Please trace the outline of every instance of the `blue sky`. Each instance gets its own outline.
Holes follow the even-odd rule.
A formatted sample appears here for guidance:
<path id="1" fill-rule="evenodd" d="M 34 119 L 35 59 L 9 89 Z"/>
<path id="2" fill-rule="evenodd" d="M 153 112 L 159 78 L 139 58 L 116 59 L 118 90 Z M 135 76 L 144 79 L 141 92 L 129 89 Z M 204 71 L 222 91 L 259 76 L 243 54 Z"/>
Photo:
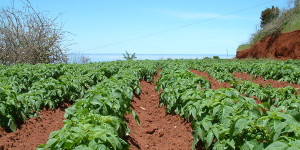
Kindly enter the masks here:
<path id="1" fill-rule="evenodd" d="M 282 8 L 287 7 L 287 0 L 235 0 L 211 1 L 189 0 L 84 0 L 30 0 L 33 6 L 42 11 L 49 11 L 49 16 L 54 16 L 59 13 L 64 13 L 59 20 L 64 24 L 64 30 L 73 33 L 67 36 L 68 42 L 75 43 L 70 47 L 70 52 L 91 53 L 124 53 L 126 49 L 129 53 L 145 54 L 226 54 L 226 48 L 230 54 L 235 54 L 238 45 L 246 42 L 259 25 L 260 21 L 259 17 L 262 10 L 273 5 Z M 0 6 L 4 6 L 9 5 L 10 0 L 0 0 Z M 21 0 L 15 0 L 16 6 L 21 6 Z"/>

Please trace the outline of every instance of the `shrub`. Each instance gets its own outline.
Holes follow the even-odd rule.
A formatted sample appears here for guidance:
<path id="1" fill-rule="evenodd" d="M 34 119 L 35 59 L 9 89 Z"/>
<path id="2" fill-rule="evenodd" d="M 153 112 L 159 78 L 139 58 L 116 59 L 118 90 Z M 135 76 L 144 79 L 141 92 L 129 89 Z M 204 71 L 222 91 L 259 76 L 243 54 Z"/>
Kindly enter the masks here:
<path id="1" fill-rule="evenodd" d="M 213 56 L 213 59 L 220 59 L 220 57 L 218 56 Z"/>
<path id="2" fill-rule="evenodd" d="M 277 7 L 272 6 L 272 8 L 268 8 L 263 11 L 262 11 L 260 19 L 261 19 L 261 23 L 260 25 L 262 28 L 267 24 L 271 22 L 271 21 L 279 16 L 280 12 L 279 8 Z"/>
<path id="3" fill-rule="evenodd" d="M 127 60 L 133 60 L 137 58 L 135 55 L 135 53 L 131 54 L 130 55 L 127 51 L 125 52 L 127 53 L 123 54 L 123 58 L 125 58 Z"/>
<path id="4" fill-rule="evenodd" d="M 46 14 L 42 12 L 36 11 L 31 5 L 29 1 L 26 1 L 25 6 L 21 9 L 17 9 L 13 7 L 4 7 L 0 8 L 0 59 L 1 63 L 8 65 L 12 64 L 21 63 L 37 64 L 38 63 L 59 63 L 67 61 L 66 49 L 62 43 L 66 32 L 62 31 L 62 27 L 57 24 L 55 20 L 59 17 L 52 18 L 48 18 Z"/>

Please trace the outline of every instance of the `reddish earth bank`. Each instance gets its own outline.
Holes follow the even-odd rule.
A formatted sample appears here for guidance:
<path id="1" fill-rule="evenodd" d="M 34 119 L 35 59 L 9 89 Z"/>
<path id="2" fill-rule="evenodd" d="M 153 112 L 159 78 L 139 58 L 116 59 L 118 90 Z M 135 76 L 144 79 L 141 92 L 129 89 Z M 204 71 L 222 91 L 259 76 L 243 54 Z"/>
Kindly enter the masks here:
<path id="1" fill-rule="evenodd" d="M 31 150 L 36 149 L 38 145 L 46 143 L 51 132 L 59 129 L 63 127 L 64 113 L 66 108 L 70 106 L 71 105 L 65 104 L 64 105 L 54 111 L 53 110 L 49 110 L 43 109 L 39 114 L 41 118 L 42 119 L 40 119 L 36 117 L 29 119 L 27 124 L 24 124 L 19 127 L 16 132 L 8 132 L 3 130 L 3 128 L 0 128 L 0 150 L 14 149 L 15 150 Z"/>
<path id="2" fill-rule="evenodd" d="M 254 44 L 251 48 L 241 51 L 237 51 L 236 57 L 240 59 L 247 58 L 268 58 L 289 59 L 300 59 L 300 30 L 291 32 L 287 33 L 283 33 L 278 35 L 273 35 L 266 38 Z"/>
<path id="3" fill-rule="evenodd" d="M 127 115 L 127 123 L 131 131 L 130 136 L 126 139 L 130 144 L 130 150 L 142 150 L 146 149 L 157 150 L 185 150 L 192 149 L 192 141 L 193 141 L 191 124 L 182 119 L 177 115 L 166 114 L 166 110 L 164 106 L 159 108 L 159 93 L 155 91 L 155 83 L 148 83 L 145 81 L 141 81 L 141 94 L 139 97 L 135 97 L 132 103 L 132 109 L 136 112 L 139 117 L 140 121 L 140 126 L 138 126 L 132 115 Z M 155 80 L 156 81 L 158 77 L 156 77 Z"/>
<path id="4" fill-rule="evenodd" d="M 245 81 L 245 80 L 249 80 L 250 81 L 258 84 L 262 84 L 265 88 L 269 83 L 270 85 L 271 83 L 272 87 L 277 88 L 289 86 L 291 86 L 299 90 L 297 91 L 300 91 L 300 85 L 296 84 L 292 84 L 287 82 L 274 80 L 270 79 L 264 80 L 264 78 L 262 77 L 255 77 L 254 79 L 254 76 L 247 73 L 235 72 L 237 73 L 233 73 L 233 76 L 237 78 L 240 78 Z"/>

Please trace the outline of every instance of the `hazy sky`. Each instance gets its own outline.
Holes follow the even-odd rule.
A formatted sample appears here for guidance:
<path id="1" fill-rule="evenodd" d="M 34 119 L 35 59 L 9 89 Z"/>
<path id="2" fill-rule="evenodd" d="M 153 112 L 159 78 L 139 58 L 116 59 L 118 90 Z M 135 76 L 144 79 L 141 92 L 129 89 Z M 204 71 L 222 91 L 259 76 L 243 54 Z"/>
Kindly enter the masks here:
<path id="1" fill-rule="evenodd" d="M 70 46 L 71 52 L 75 51 L 82 53 L 124 53 L 126 49 L 129 53 L 147 54 L 226 54 L 226 48 L 230 54 L 234 54 L 238 45 L 247 41 L 260 22 L 260 15 L 262 10 L 273 5 L 282 8 L 287 7 L 287 0 L 227 0 L 217 1 L 185 0 L 30 0 L 33 6 L 42 11 L 49 11 L 50 16 L 54 16 L 59 13 L 64 13 L 60 19 L 64 25 L 64 30 L 74 34 L 67 37 L 74 45 Z M 0 0 L 0 6 L 4 6 L 9 5 L 10 0 Z M 20 6 L 21 0 L 15 0 L 15 5 Z"/>

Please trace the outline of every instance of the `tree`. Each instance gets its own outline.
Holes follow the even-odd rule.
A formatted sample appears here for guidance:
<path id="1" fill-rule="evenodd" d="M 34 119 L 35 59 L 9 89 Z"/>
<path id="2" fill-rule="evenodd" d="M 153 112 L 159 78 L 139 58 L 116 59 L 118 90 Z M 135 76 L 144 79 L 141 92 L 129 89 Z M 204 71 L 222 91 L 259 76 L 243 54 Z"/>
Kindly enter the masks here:
<path id="1" fill-rule="evenodd" d="M 127 53 L 123 54 L 123 58 L 125 58 L 127 60 L 133 60 L 137 58 L 135 55 L 135 53 L 131 54 L 130 55 L 127 51 L 125 52 Z"/>
<path id="2" fill-rule="evenodd" d="M 29 1 L 30 0 L 26 0 L 24 6 L 20 9 L 16 9 L 14 5 L 0 8 L 0 60 L 2 64 L 11 65 L 9 64 L 24 63 L 34 64 L 41 63 L 56 63 L 67 62 L 67 57 L 66 53 L 67 49 L 63 44 L 64 36 L 66 32 L 62 30 L 62 26 L 58 25 L 56 21 L 58 18 L 58 16 L 54 18 L 49 18 L 44 12 L 40 12 L 34 9 Z"/>
<path id="3" fill-rule="evenodd" d="M 279 8 L 277 7 L 272 6 L 272 8 L 267 8 L 263 11 L 262 11 L 260 19 L 261 19 L 261 22 L 260 27 L 262 27 L 262 28 L 267 24 L 271 22 L 271 21 L 279 16 L 280 12 Z"/>

